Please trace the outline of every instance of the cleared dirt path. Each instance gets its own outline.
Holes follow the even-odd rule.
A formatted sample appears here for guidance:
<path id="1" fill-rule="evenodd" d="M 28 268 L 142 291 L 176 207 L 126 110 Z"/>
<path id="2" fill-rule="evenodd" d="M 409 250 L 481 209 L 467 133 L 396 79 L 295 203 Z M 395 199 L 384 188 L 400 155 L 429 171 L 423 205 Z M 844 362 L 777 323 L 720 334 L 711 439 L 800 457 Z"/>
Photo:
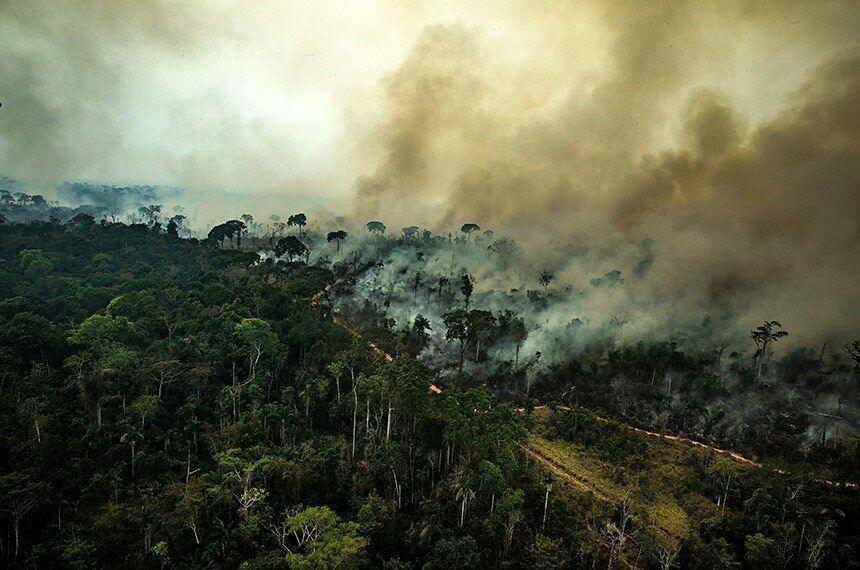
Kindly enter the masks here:
<path id="1" fill-rule="evenodd" d="M 710 451 L 729 458 L 740 463 L 759 468 L 765 467 L 760 463 L 731 450 L 722 449 L 696 440 L 685 437 L 654 432 L 598 416 L 594 416 L 600 421 L 606 423 L 617 423 L 637 433 L 664 441 L 669 441 Z M 358 338 L 362 335 L 339 315 L 332 314 L 332 321 L 346 330 L 353 336 Z M 816 481 L 832 487 L 843 487 L 853 489 L 860 489 L 860 484 L 856 483 L 831 481 L 826 479 L 817 479 Z M 546 465 L 548 469 L 553 470 L 561 469 L 558 465 L 551 465 L 548 459 L 529 447 L 522 447 L 526 452 Z M 338 283 L 331 283 L 311 297 L 311 304 L 315 305 L 329 293 Z M 390 362 L 394 360 L 393 356 L 380 348 L 373 342 L 368 341 L 368 345 L 374 353 Z M 442 389 L 435 384 L 431 383 L 428 389 L 434 393 L 441 393 Z M 773 471 L 782 475 L 789 475 L 788 471 L 773 468 Z M 577 480 L 575 475 L 568 473 L 564 476 L 572 481 Z M 568 406 L 558 405 L 554 409 L 571 410 Z M 534 410 L 547 409 L 548 405 L 541 405 L 533 408 Z M 525 408 L 517 408 L 518 412 L 525 413 Z M 593 492 L 598 493 L 595 489 L 587 488 Z"/>

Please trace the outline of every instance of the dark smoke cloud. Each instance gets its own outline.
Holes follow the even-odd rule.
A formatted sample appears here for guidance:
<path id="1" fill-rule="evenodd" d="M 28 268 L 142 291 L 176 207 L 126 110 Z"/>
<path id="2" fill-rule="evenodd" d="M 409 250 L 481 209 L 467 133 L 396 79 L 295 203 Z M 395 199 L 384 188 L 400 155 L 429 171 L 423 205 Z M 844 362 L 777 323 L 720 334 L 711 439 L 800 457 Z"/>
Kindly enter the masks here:
<path id="1" fill-rule="evenodd" d="M 635 296 L 681 311 L 729 313 L 744 328 L 767 318 L 780 318 L 802 339 L 856 336 L 860 319 L 860 252 L 858 183 L 860 171 L 860 54 L 856 48 L 836 50 L 811 62 L 800 86 L 795 85 L 768 116 L 747 116 L 718 85 L 691 87 L 688 77 L 715 56 L 702 51 L 708 21 L 703 5 L 625 4 L 602 17 L 612 40 L 606 74 L 588 91 L 569 90 L 566 100 L 552 108 L 517 107 L 496 98 L 512 79 L 511 70 L 498 71 L 497 59 L 480 32 L 455 26 L 428 29 L 401 66 L 385 82 L 389 111 L 378 132 L 387 145 L 377 172 L 358 182 L 358 215 L 405 220 L 439 210 L 432 223 L 443 232 L 467 220 L 507 232 L 527 245 L 532 271 L 547 265 L 571 282 L 583 284 L 586 278 L 569 252 L 587 243 L 591 259 L 629 275 L 636 265 L 626 244 L 652 239 L 655 251 Z M 793 6 L 760 11 L 741 3 L 734 15 L 765 35 L 767 23 L 812 9 Z M 843 29 L 847 22 L 835 23 L 824 9 L 816 29 Z M 677 135 L 666 138 L 663 124 L 678 121 Z"/>
<path id="2" fill-rule="evenodd" d="M 407 3 L 362 0 L 352 3 L 258 3 L 206 0 L 184 3 L 74 0 L 64 3 L 5 0 L 0 6 L 0 175 L 53 182 L 71 180 L 184 187 L 189 211 L 201 226 L 249 211 L 259 218 L 318 208 L 341 214 L 352 209 L 355 225 L 376 217 L 393 229 L 417 223 L 446 234 L 468 220 L 513 236 L 525 250 L 516 264 L 529 275 L 549 267 L 561 282 L 585 287 L 591 279 L 619 269 L 632 297 L 623 303 L 610 295 L 600 307 L 653 316 L 654 312 L 730 314 L 741 331 L 766 318 L 780 318 L 796 337 L 856 336 L 858 328 L 858 43 L 859 12 L 853 2 L 553 1 L 523 3 L 513 0 Z"/>

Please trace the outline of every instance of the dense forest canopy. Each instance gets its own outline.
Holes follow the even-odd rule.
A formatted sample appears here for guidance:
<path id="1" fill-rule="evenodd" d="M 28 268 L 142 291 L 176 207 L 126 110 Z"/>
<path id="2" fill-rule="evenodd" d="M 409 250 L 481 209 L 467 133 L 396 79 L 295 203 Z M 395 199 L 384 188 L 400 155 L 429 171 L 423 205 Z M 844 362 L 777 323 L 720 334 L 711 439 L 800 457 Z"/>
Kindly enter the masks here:
<path id="1" fill-rule="evenodd" d="M 78 212 L 69 219 L 0 224 L 0 356 L 3 360 L 0 441 L 0 554 L 10 566 L 107 567 L 396 567 L 577 566 L 717 568 L 738 563 L 751 567 L 819 568 L 857 563 L 857 489 L 838 482 L 856 482 L 857 343 L 814 351 L 795 346 L 775 357 L 771 349 L 792 339 L 775 320 L 753 328 L 744 351 L 713 343 L 715 323 L 701 323 L 684 337 L 649 340 L 625 336 L 623 314 L 607 323 L 582 322 L 552 346 L 538 315 L 585 297 L 542 271 L 521 291 L 495 291 L 467 264 L 477 258 L 502 268 L 515 244 L 486 230 L 466 229 L 455 239 L 412 228 L 311 231 L 304 213 L 290 225 L 243 216 L 212 228 L 207 239 L 183 238 L 175 215 L 154 207 L 133 210 L 129 224 Z M 702 447 L 671 442 L 668 433 L 735 448 L 756 459 L 743 462 Z M 588 287 L 600 289 L 620 279 L 607 273 Z"/>
<path id="2" fill-rule="evenodd" d="M 447 0 L 331 2 L 0 0 L 0 568 L 338 568 L 822 569 L 860 567 L 860 45 L 856 1 Z"/>

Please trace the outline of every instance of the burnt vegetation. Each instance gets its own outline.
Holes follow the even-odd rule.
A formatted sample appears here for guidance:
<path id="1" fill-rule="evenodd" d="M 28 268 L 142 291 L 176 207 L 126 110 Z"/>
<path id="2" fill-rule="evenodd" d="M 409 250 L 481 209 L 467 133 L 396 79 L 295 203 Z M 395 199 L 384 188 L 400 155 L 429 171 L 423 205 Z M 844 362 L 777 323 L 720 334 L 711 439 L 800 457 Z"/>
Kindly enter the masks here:
<path id="1" fill-rule="evenodd" d="M 793 344 L 791 333 L 803 323 L 749 323 L 746 331 L 728 330 L 731 320 L 693 314 L 659 330 L 643 328 L 641 311 L 625 300 L 598 319 L 588 305 L 601 296 L 623 297 L 627 280 L 643 279 L 651 245 L 633 268 L 599 268 L 580 283 L 570 283 L 551 267 L 520 263 L 527 252 L 516 242 L 470 222 L 448 235 L 409 225 L 396 235 L 378 219 L 357 227 L 323 227 L 302 213 L 260 221 L 248 214 L 219 223 L 195 239 L 182 211 L 138 202 L 121 220 L 95 207 L 62 208 L 10 193 L 3 210 L 34 209 L 29 222 L 6 215 L 0 233 L 0 559 L 10 567 L 240 567 L 253 568 L 458 567 L 819 568 L 857 565 L 858 531 L 857 456 L 858 341 L 813 349 Z M 730 448 L 743 455 L 740 460 L 713 448 Z"/>

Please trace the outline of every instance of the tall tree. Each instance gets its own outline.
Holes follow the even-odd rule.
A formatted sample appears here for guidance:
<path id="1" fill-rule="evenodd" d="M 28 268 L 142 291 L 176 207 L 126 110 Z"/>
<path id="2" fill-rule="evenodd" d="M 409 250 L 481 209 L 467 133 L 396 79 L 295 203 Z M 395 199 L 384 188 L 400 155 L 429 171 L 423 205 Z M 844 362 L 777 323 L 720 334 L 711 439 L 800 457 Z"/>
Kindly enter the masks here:
<path id="1" fill-rule="evenodd" d="M 776 321 L 767 321 L 758 327 L 750 331 L 750 336 L 756 345 L 757 349 L 754 355 L 754 364 L 757 364 L 757 371 L 756 378 L 761 379 L 763 364 L 767 356 L 769 345 L 784 337 L 788 336 L 788 332 L 784 330 L 780 322 Z"/>
<path id="2" fill-rule="evenodd" d="M 446 327 L 446 339 L 450 341 L 455 340 L 459 341 L 459 370 L 462 370 L 465 355 L 469 339 L 468 316 L 468 312 L 462 309 L 457 309 L 443 315 L 443 321 Z"/>
<path id="3" fill-rule="evenodd" d="M 223 247 L 223 242 L 227 239 L 235 239 L 237 248 L 241 247 L 241 238 L 246 226 L 244 222 L 237 220 L 228 220 L 227 222 L 214 226 L 210 231 L 207 236 L 209 240 L 215 242 Z"/>
<path id="4" fill-rule="evenodd" d="M 294 236 L 287 236 L 277 241 L 273 252 L 279 257 L 287 255 L 290 261 L 295 257 L 307 256 L 309 251 L 306 245 Z"/>
<path id="5" fill-rule="evenodd" d="M 514 316 L 510 319 L 509 326 L 509 330 L 511 337 L 515 344 L 515 366 L 518 366 L 519 357 L 521 346 L 528 336 L 528 332 L 523 319 Z"/>
<path id="6" fill-rule="evenodd" d="M 550 272 L 545 268 L 541 273 L 539 277 L 539 282 L 546 292 L 548 287 L 555 278 L 554 274 Z"/>
<path id="7" fill-rule="evenodd" d="M 503 237 L 496 240 L 486 249 L 495 253 L 499 256 L 503 268 L 507 268 L 514 257 L 521 251 L 517 243 L 509 238 Z"/>
<path id="8" fill-rule="evenodd" d="M 468 311 L 471 297 L 474 290 L 474 282 L 472 277 L 465 273 L 461 277 L 461 292 L 463 293 L 465 300 L 465 307 Z"/>
<path id="9" fill-rule="evenodd" d="M 348 234 L 345 230 L 337 230 L 327 233 L 327 241 L 330 242 L 335 241 L 337 246 L 337 251 L 340 252 L 341 241 L 347 238 Z"/>
<path id="10" fill-rule="evenodd" d="M 382 235 L 386 232 L 386 225 L 379 221 L 374 220 L 372 221 L 368 221 L 365 225 L 366 230 L 370 233 Z"/>
<path id="11" fill-rule="evenodd" d="M 48 492 L 47 485 L 34 478 L 36 472 L 25 470 L 23 471 L 16 471 L 0 477 L 0 510 L 9 514 L 12 519 L 14 536 L 14 559 L 18 560 L 20 549 L 20 529 L 22 519 L 44 501 Z"/>
<path id="12" fill-rule="evenodd" d="M 307 216 L 303 213 L 298 213 L 292 215 L 288 217 L 287 225 L 291 227 L 298 227 L 300 237 L 303 233 L 303 229 L 307 224 Z"/>
<path id="13" fill-rule="evenodd" d="M 461 232 L 468 237 L 473 233 L 481 229 L 479 225 L 472 223 L 466 223 L 461 226 Z"/>
<path id="14" fill-rule="evenodd" d="M 180 237 L 180 233 L 184 230 L 183 226 L 186 219 L 185 215 L 177 214 L 169 219 L 167 230 L 167 235 L 176 238 Z"/>

